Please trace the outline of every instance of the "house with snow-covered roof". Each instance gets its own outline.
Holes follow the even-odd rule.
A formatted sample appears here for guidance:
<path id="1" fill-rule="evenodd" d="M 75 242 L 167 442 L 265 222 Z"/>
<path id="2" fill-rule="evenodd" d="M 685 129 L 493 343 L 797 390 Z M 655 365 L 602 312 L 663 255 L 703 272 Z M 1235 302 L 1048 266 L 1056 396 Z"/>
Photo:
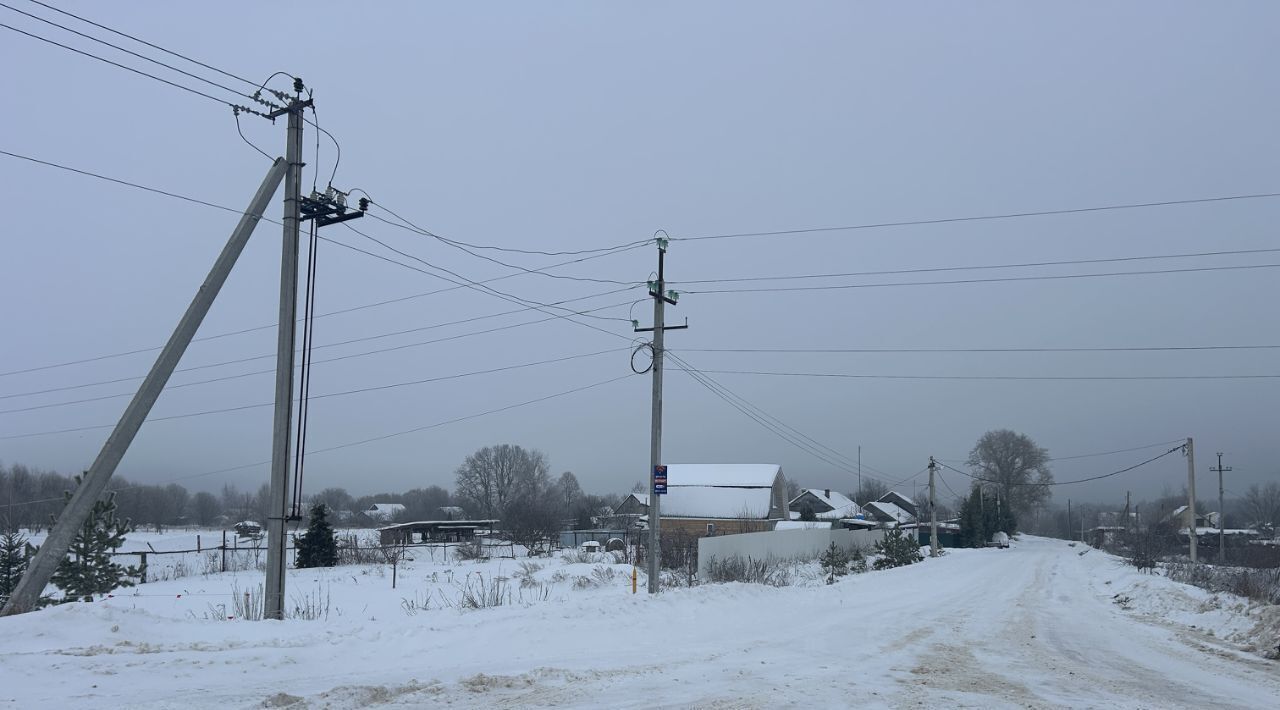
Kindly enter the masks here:
<path id="1" fill-rule="evenodd" d="M 660 511 L 664 537 L 686 535 L 697 537 L 771 530 L 776 522 L 789 519 L 789 502 L 786 495 L 786 480 L 778 464 L 671 464 L 667 466 L 668 480 L 668 494 L 661 496 Z"/>
<path id="2" fill-rule="evenodd" d="M 815 517 L 820 520 L 837 520 L 845 518 L 852 518 L 862 513 L 861 507 L 855 502 L 843 494 L 829 489 L 805 489 L 788 503 L 792 518 L 799 518 L 805 509 L 812 511 Z"/>
<path id="3" fill-rule="evenodd" d="M 917 518 L 915 505 L 908 499 L 900 494 L 891 491 L 875 501 L 867 503 L 862 507 L 868 518 L 874 520 L 883 527 L 895 527 L 916 522 Z"/>
<path id="4" fill-rule="evenodd" d="M 405 510 L 405 505 L 398 503 L 374 503 L 363 511 L 364 515 L 373 521 L 390 521 L 398 514 Z"/>

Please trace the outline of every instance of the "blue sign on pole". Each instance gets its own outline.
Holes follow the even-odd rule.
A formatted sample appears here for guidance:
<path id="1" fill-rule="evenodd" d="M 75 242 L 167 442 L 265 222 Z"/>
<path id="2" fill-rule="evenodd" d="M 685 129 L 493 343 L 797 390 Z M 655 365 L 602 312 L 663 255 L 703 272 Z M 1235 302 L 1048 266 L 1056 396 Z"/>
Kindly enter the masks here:
<path id="1" fill-rule="evenodd" d="M 654 467 L 652 479 L 653 494 L 658 495 L 663 495 L 667 494 L 667 465 L 660 465 Z"/>

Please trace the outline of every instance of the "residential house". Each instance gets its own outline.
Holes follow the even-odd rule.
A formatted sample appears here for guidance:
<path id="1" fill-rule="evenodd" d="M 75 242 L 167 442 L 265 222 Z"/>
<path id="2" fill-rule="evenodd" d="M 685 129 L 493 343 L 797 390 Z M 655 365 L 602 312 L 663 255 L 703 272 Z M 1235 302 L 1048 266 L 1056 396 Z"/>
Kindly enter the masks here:
<path id="1" fill-rule="evenodd" d="M 789 519 L 789 502 L 786 495 L 786 482 L 780 466 L 775 464 L 671 464 L 667 466 L 668 492 L 660 502 L 663 537 L 686 535 L 696 537 L 772 530 L 776 522 Z"/>
<path id="2" fill-rule="evenodd" d="M 804 489 L 801 493 L 789 502 L 792 519 L 798 519 L 806 508 L 814 513 L 815 518 L 821 520 L 838 520 L 844 518 L 853 518 L 863 512 L 858 504 L 843 494 L 829 489 Z"/>
<path id="3" fill-rule="evenodd" d="M 397 515 L 405 510 L 405 505 L 398 503 L 374 503 L 363 511 L 364 515 L 373 521 L 377 522 L 390 521 Z"/>
<path id="4" fill-rule="evenodd" d="M 876 501 L 866 503 L 863 508 L 867 518 L 874 520 L 883 527 L 895 527 L 916 522 L 917 518 L 917 512 L 916 507 L 910 499 L 894 491 L 890 491 Z"/>

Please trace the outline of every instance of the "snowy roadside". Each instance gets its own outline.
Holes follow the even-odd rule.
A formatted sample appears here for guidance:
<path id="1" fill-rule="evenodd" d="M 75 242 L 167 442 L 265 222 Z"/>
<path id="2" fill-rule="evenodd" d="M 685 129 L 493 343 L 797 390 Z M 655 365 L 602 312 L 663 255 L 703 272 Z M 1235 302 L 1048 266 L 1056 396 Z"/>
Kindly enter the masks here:
<path id="1" fill-rule="evenodd" d="M 420 707 L 424 705 L 570 707 L 782 707 L 1025 706 L 1168 707 L 1199 700 L 1220 707 L 1264 707 L 1280 694 L 1273 663 L 1239 650 L 1232 634 L 1247 633 L 1252 617 L 1226 600 L 1214 608 L 1207 592 L 1131 570 L 1096 549 L 1083 556 L 1063 542 L 1026 537 L 1008 550 L 959 550 L 907 567 L 845 577 L 828 587 L 813 568 L 798 575 L 801 585 L 777 588 L 736 583 L 670 590 L 656 597 L 631 593 L 628 565 L 544 559 L 525 569 L 520 561 L 446 562 L 420 556 L 400 567 L 395 591 L 385 565 L 289 571 L 289 597 L 295 606 L 327 611 L 315 619 L 266 622 L 219 620 L 220 606 L 262 581 L 256 573 L 219 574 L 145 585 L 97 603 L 68 605 L 0 621 L 0 703 L 16 707 Z M 459 603 L 467 586 L 497 581 L 508 589 L 509 604 L 469 610 Z M 1125 610 L 1112 599 L 1118 593 L 1142 600 Z"/>

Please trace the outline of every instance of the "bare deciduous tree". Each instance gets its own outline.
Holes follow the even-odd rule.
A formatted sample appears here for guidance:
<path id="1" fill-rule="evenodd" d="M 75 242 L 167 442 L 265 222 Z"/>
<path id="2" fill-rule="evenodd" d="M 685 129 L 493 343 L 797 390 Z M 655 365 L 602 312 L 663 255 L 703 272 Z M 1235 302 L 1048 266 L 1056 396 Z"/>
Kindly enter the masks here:
<path id="1" fill-rule="evenodd" d="M 876 478 L 863 476 L 860 491 L 851 496 L 860 506 L 879 499 L 889 492 L 889 487 L 883 482 Z"/>
<path id="2" fill-rule="evenodd" d="M 1020 515 L 1028 513 L 1034 508 L 1047 502 L 1053 477 L 1048 465 L 1049 458 L 1047 450 L 1036 445 L 1034 441 L 1025 435 L 1009 430 L 994 430 L 986 433 L 980 438 L 969 455 L 968 464 L 976 477 L 996 488 L 1002 501 L 1007 501 L 1012 511 Z"/>
<path id="3" fill-rule="evenodd" d="M 1270 525 L 1273 529 L 1280 526 L 1280 483 L 1269 482 L 1264 485 L 1252 484 L 1244 495 L 1245 504 L 1251 519 L 1248 524 L 1260 527 Z"/>
<path id="4" fill-rule="evenodd" d="M 458 495 L 473 502 L 480 513 L 489 518 L 496 518 L 506 510 L 508 503 L 527 491 L 539 491 L 547 486 L 549 465 L 545 455 L 537 450 L 527 450 L 517 445 L 503 444 L 483 448 L 468 456 L 456 472 L 456 491 Z"/>

